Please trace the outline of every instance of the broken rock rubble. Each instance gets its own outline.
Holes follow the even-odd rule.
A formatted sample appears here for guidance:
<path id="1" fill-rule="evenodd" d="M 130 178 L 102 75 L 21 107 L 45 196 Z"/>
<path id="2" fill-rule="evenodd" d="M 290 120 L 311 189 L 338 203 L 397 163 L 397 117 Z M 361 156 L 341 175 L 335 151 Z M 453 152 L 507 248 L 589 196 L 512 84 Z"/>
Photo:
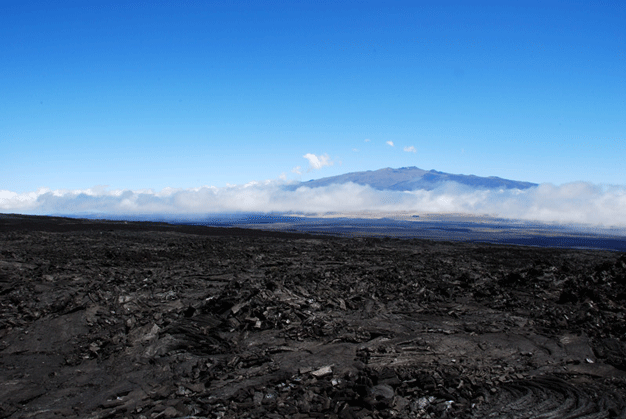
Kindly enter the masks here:
<path id="1" fill-rule="evenodd" d="M 137 223 L 121 224 L 81 220 L 45 220 L 34 218 L 0 226 L 0 417 L 180 418 L 291 417 L 402 418 L 486 417 L 504 412 L 511 417 L 565 415 L 570 407 L 583 417 L 617 417 L 626 414 L 626 320 L 626 255 L 614 252 L 514 247 L 483 244 L 364 238 L 341 238 L 220 230 Z"/>

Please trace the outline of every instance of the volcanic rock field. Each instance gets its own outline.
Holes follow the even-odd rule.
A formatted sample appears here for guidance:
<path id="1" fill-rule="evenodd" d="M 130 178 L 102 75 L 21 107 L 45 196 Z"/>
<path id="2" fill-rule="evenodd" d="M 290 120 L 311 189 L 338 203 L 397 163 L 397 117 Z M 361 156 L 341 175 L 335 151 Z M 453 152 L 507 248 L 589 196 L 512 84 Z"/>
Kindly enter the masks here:
<path id="1" fill-rule="evenodd" d="M 474 418 L 626 418 L 626 254 L 618 252 L 527 247 L 410 239 L 346 238 L 253 230 L 170 225 L 161 223 L 116 222 L 0 214 L 0 418 L 8 418 Z"/>

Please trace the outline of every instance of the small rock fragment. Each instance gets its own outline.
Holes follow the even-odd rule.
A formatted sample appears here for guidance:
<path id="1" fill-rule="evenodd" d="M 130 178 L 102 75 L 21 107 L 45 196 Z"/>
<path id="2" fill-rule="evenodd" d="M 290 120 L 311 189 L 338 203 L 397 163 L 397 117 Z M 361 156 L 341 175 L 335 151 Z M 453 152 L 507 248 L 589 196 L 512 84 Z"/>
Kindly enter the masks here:
<path id="1" fill-rule="evenodd" d="M 319 378 L 333 374 L 332 373 L 332 366 L 326 366 L 322 367 L 317 370 L 311 372 L 311 373 L 314 377 Z"/>
<path id="2" fill-rule="evenodd" d="M 380 384 L 373 387 L 372 388 L 372 393 L 376 398 L 381 397 L 385 399 L 391 399 L 393 398 L 395 393 L 392 387 L 388 385 L 384 384 Z"/>

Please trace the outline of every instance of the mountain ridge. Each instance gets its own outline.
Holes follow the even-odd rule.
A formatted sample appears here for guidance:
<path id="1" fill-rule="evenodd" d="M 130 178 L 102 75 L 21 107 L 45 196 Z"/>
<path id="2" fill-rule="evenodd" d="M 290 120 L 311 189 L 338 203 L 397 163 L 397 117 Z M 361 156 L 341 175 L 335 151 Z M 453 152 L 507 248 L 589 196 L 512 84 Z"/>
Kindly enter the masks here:
<path id="1" fill-rule="evenodd" d="M 334 184 L 342 184 L 350 182 L 361 185 L 367 185 L 375 189 L 382 190 L 408 191 L 415 190 L 432 190 L 447 182 L 453 182 L 478 189 L 526 189 L 537 186 L 535 183 L 505 179 L 496 176 L 482 177 L 474 175 L 453 174 L 432 170 L 427 171 L 413 166 L 411 167 L 391 168 L 389 167 L 372 171 L 352 172 L 340 175 L 322 178 L 299 183 L 294 185 L 290 185 L 289 189 L 294 190 L 300 187 L 307 187 L 312 188 L 328 186 Z"/>

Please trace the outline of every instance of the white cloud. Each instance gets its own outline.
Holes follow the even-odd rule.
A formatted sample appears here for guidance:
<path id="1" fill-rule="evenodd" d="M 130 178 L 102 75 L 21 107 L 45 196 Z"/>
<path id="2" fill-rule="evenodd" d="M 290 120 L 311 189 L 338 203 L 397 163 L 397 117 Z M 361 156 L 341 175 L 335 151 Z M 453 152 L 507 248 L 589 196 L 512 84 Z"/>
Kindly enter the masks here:
<path id="1" fill-rule="evenodd" d="M 300 187 L 294 190 L 284 189 L 287 182 L 277 180 L 219 187 L 206 186 L 190 189 L 167 188 L 160 191 L 146 190 L 110 190 L 100 187 L 78 190 L 52 190 L 43 188 L 33 192 L 20 193 L 0 189 L 0 212 L 31 214 L 108 214 L 113 215 L 154 214 L 185 215 L 246 211 L 253 212 L 282 212 L 287 211 L 311 213 L 350 211 L 382 211 L 449 212 L 499 216 L 507 218 L 564 223 L 579 223 L 609 226 L 626 226 L 626 186 L 600 186 L 582 182 L 560 185 L 544 184 L 527 190 L 472 190 L 454 183 L 429 191 L 421 190 L 406 192 L 376 190 L 366 186 L 352 184 L 334 185 L 318 188 Z"/>
<path id="2" fill-rule="evenodd" d="M 333 165 L 333 163 L 328 155 L 328 154 L 317 156 L 311 153 L 306 153 L 303 157 L 309 161 L 309 171 L 316 170 L 320 169 L 325 166 L 329 166 Z"/>
<path id="3" fill-rule="evenodd" d="M 408 146 L 403 148 L 403 150 L 406 152 L 411 152 L 416 153 L 416 150 L 414 146 Z"/>
<path id="4" fill-rule="evenodd" d="M 300 175 L 302 174 L 301 170 L 301 166 L 296 166 L 298 167 L 294 167 L 291 171 L 293 173 Z"/>
<path id="5" fill-rule="evenodd" d="M 387 144 L 392 147 L 394 147 L 394 145 L 393 141 L 389 141 L 391 140 L 387 141 L 386 140 L 386 144 Z"/>
<path id="6" fill-rule="evenodd" d="M 369 142 L 372 140 L 368 139 L 365 139 L 364 142 Z"/>

